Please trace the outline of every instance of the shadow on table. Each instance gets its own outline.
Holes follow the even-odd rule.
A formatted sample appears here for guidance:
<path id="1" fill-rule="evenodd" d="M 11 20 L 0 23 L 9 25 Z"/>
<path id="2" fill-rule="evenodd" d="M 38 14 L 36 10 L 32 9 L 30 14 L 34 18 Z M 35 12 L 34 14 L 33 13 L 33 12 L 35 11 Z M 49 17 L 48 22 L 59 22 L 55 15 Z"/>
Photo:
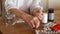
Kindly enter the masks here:
<path id="1" fill-rule="evenodd" d="M 0 34 L 4 34 L 1 32 L 0 30 Z"/>

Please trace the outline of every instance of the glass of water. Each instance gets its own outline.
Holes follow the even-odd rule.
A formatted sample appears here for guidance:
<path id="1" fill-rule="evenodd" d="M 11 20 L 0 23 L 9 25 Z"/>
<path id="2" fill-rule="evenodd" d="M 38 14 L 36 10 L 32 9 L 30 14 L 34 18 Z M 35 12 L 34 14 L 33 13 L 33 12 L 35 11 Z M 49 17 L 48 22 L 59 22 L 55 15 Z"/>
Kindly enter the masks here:
<path id="1" fill-rule="evenodd" d="M 6 20 L 6 25 L 8 26 L 9 24 L 9 26 L 13 24 L 15 17 L 16 17 L 15 14 L 7 14 L 6 16 L 5 14 Z"/>

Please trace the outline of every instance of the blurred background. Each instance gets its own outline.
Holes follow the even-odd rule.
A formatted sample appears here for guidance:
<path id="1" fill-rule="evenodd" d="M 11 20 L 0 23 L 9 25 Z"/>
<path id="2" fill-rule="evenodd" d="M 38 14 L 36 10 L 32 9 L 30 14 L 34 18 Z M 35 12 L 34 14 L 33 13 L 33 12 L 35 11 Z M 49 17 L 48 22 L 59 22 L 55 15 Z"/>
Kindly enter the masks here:
<path id="1" fill-rule="evenodd" d="M 3 18 L 1 18 L 2 17 L 6 16 L 5 15 L 5 13 L 4 4 L 5 0 L 0 0 L 0 29 L 2 33 L 3 32 L 5 34 L 26 34 L 24 33 L 29 34 L 34 34 L 32 30 L 26 29 L 28 30 L 24 29 L 27 27 L 23 24 L 17 24 L 13 26 L 9 27 L 5 27 L 7 26 L 3 23 L 5 23 Z M 55 9 L 54 13 L 55 11 L 55 21 L 59 22 L 60 24 L 60 0 L 41 0 L 41 6 L 42 6 L 44 11 L 46 12 L 49 8 L 54 8 Z M 2 20 L 1 21 L 1 19 L 2 19 Z"/>
<path id="2" fill-rule="evenodd" d="M 41 0 L 41 3 L 44 8 L 44 10 L 47 10 L 49 8 L 54 8 L 55 10 L 59 10 L 60 8 L 60 0 Z"/>

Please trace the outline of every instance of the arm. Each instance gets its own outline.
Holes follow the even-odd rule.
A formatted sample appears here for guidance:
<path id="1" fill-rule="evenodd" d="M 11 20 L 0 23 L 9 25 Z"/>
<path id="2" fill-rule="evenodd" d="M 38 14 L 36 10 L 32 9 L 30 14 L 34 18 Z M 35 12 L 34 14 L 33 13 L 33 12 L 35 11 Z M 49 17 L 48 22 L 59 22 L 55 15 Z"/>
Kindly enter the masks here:
<path id="1" fill-rule="evenodd" d="M 15 15 L 23 19 L 24 20 L 26 20 L 27 15 L 28 16 L 32 16 L 27 14 L 28 13 L 23 13 L 25 12 L 21 10 L 17 7 L 19 6 L 15 6 L 18 4 L 13 2 L 16 0 L 6 0 L 5 3 L 5 7 L 7 14 L 11 13 L 14 14 L 12 13 L 17 14 Z"/>
<path id="2" fill-rule="evenodd" d="M 38 18 L 28 14 L 19 9 L 16 5 L 16 4 L 13 3 L 12 0 L 8 1 L 8 0 L 5 2 L 5 6 L 7 13 L 9 12 L 14 14 L 18 17 L 23 19 L 29 26 L 33 28 L 33 27 L 38 28 L 39 26 L 39 22 L 40 22 Z M 14 1 L 15 1 L 16 0 L 14 0 Z"/>
<path id="3" fill-rule="evenodd" d="M 42 19 L 42 15 L 43 13 L 42 12 L 43 8 L 41 6 L 41 0 L 37 0 L 33 1 L 33 2 L 30 8 L 31 10 L 31 12 L 30 13 L 35 16 L 37 16 L 41 21 Z"/>
<path id="4" fill-rule="evenodd" d="M 29 21 L 34 17 L 30 15 L 21 10 L 15 9 L 17 8 L 13 8 L 9 10 L 11 14 L 12 13 L 15 14 L 17 17 L 22 18 L 25 22 L 26 20 L 26 23 L 28 18 L 29 20 Z M 29 19 L 29 18 L 30 18 L 31 19 Z"/>

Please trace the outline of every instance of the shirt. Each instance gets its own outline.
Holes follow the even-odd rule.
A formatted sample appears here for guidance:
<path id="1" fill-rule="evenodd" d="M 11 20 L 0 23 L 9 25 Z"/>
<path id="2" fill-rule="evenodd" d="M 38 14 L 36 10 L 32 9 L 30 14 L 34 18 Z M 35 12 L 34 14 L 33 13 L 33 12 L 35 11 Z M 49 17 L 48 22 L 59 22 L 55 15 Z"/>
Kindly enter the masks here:
<path id="1" fill-rule="evenodd" d="M 41 0 L 6 0 L 5 3 L 5 8 L 8 13 L 8 11 L 9 9 L 14 8 L 22 10 L 28 13 L 29 11 L 29 9 L 31 14 L 34 8 L 41 8 L 42 10 L 41 4 Z"/>

